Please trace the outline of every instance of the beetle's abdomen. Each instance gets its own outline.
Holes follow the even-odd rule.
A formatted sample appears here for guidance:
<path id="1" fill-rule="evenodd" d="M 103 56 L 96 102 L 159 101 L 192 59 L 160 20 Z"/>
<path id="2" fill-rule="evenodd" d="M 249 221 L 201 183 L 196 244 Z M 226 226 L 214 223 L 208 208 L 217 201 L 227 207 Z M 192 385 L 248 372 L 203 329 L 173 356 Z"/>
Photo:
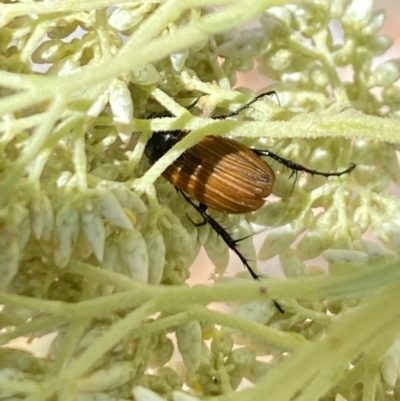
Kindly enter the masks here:
<path id="1" fill-rule="evenodd" d="M 183 155 L 164 171 L 163 177 L 180 189 L 204 205 L 215 210 L 235 214 L 247 213 L 259 209 L 265 202 L 264 198 L 270 195 L 275 181 L 275 176 L 269 165 L 261 158 L 244 145 L 234 140 L 227 138 L 208 136 L 193 147 L 187 150 Z"/>

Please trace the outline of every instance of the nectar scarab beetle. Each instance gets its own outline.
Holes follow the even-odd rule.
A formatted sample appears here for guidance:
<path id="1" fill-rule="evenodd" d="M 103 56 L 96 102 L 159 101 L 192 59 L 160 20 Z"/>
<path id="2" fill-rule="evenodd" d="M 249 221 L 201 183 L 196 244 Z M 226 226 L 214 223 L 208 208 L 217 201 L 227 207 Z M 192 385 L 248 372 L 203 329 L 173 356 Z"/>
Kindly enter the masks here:
<path id="1" fill-rule="evenodd" d="M 162 176 L 180 190 L 191 196 L 203 205 L 217 211 L 235 214 L 241 214 L 258 210 L 265 202 L 265 198 L 271 194 L 275 180 L 275 174 L 266 162 L 246 146 L 239 142 L 232 139 L 212 136 L 204 138 L 197 144 L 185 152 L 163 172 Z M 154 135 L 149 141 L 145 151 L 151 163 L 159 159 L 168 149 L 185 136 L 188 132 L 178 131 L 171 131 Z"/>
<path id="2" fill-rule="evenodd" d="M 188 149 L 162 173 L 162 176 L 178 189 L 198 201 L 204 212 L 208 207 L 217 211 L 235 214 L 241 214 L 256 211 L 265 203 L 265 199 L 271 194 L 275 180 L 275 174 L 268 164 L 261 156 L 269 157 L 288 167 L 296 173 L 302 171 L 315 175 L 330 176 L 339 176 L 350 172 L 355 168 L 355 164 L 340 172 L 322 172 L 308 168 L 293 162 L 267 150 L 249 148 L 236 140 L 224 137 L 206 136 L 192 147 Z M 158 132 L 151 137 L 145 148 L 145 153 L 152 165 L 159 159 L 173 146 L 183 138 L 189 132 L 176 130 Z M 276 94 L 273 90 L 256 96 L 247 103 L 232 113 L 212 118 L 216 119 L 223 119 L 237 115 L 260 98 Z"/>
<path id="3" fill-rule="evenodd" d="M 275 180 L 275 174 L 269 165 L 261 156 L 269 157 L 293 170 L 295 174 L 300 170 L 314 175 L 331 176 L 339 176 L 350 172 L 355 168 L 355 164 L 351 164 L 347 169 L 339 172 L 322 172 L 308 168 L 283 158 L 278 155 L 267 150 L 249 148 L 243 144 L 233 139 L 223 137 L 207 136 L 192 147 L 188 149 L 163 172 L 162 176 L 173 185 L 182 195 L 199 213 L 203 218 L 203 222 L 195 225 L 209 224 L 221 237 L 224 241 L 238 256 L 255 279 L 259 278 L 237 247 L 238 240 L 234 240 L 230 234 L 213 218 L 207 212 L 207 207 L 220 212 L 235 214 L 249 213 L 257 210 L 265 203 L 265 199 L 271 194 Z M 187 135 L 188 131 L 165 131 L 154 134 L 147 143 L 145 153 L 152 165 L 160 158 L 174 145 Z M 212 117 L 216 119 L 222 119 L 235 116 L 261 97 L 276 94 L 268 91 L 257 96 L 237 110 L 227 115 Z M 278 309 L 282 312 L 279 304 L 275 303 Z"/>

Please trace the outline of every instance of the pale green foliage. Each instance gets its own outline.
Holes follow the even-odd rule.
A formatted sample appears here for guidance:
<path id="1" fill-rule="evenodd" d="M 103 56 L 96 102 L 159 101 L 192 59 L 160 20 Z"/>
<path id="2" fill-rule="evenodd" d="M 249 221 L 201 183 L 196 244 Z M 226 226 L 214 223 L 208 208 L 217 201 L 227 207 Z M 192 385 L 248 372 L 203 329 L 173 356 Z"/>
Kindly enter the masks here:
<path id="1" fill-rule="evenodd" d="M 390 184 L 400 184 L 400 172 L 395 149 L 399 149 L 400 63 L 396 58 L 375 66 L 374 59 L 392 46 L 392 39 L 378 33 L 385 20 L 385 11 L 374 11 L 372 0 L 349 0 L 288 2 L 283 0 L 218 0 L 119 1 L 116 7 L 111 0 L 0 2 L 0 305 L 1 345 L 21 336 L 35 338 L 51 332 L 59 332 L 45 360 L 23 350 L 0 348 L 0 399 L 36 401 L 50 399 L 85 401 L 150 400 L 194 401 L 224 394 L 227 400 L 375 400 L 393 400 L 400 397 L 399 367 L 400 363 L 398 295 L 399 291 L 400 201 L 388 190 Z M 277 179 L 273 195 L 260 210 L 246 216 L 211 213 L 236 238 L 244 238 L 239 248 L 253 265 L 278 255 L 287 280 L 254 281 L 238 277 L 221 279 L 230 258 L 225 244 L 209 226 L 196 227 L 189 221 L 200 218 L 167 181 L 157 178 L 179 155 L 206 135 L 228 135 L 241 138 L 248 145 L 269 149 L 313 169 L 339 171 L 356 162 L 353 174 L 334 178 L 302 175 L 294 186 L 289 169 L 271 161 Z M 253 95 L 232 90 L 238 71 L 250 71 L 257 61 L 260 72 L 276 80 L 277 103 L 260 100 L 231 120 L 212 120 L 209 115 L 234 111 Z M 172 129 L 191 132 L 151 168 L 142 153 L 152 132 Z M 185 285 L 193 261 L 203 245 L 215 265 L 216 285 L 191 287 Z M 271 228 L 257 256 L 251 234 Z M 351 82 L 343 82 L 337 71 L 344 66 L 353 73 Z M 207 305 L 226 301 L 231 309 L 220 312 Z M 258 27 L 247 29 L 237 27 L 257 17 Z M 256 384 L 252 388 L 236 391 L 244 379 Z M 279 300 L 286 313 L 280 315 L 271 299 Z M 338 42 L 331 33 L 332 27 L 344 31 Z M 42 63 L 47 73 L 32 73 Z M 201 95 L 195 109 L 185 109 Z"/>

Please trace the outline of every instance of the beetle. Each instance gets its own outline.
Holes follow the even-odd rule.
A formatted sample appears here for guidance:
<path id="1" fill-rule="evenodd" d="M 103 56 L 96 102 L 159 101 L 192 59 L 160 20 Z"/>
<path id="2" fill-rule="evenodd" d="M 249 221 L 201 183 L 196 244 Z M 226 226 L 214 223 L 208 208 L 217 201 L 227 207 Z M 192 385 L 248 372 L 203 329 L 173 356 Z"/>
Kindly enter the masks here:
<path id="1" fill-rule="evenodd" d="M 242 214 L 257 210 L 265 203 L 264 199 L 271 194 L 275 180 L 275 174 L 268 164 L 245 145 L 233 139 L 213 136 L 207 136 L 194 146 L 185 152 L 163 172 L 162 176 L 177 188 L 195 199 L 201 204 L 217 211 L 235 214 Z M 188 133 L 183 131 L 169 131 L 153 136 L 146 145 L 145 152 L 151 164 L 156 161 L 172 146 L 183 138 Z"/>
<path id="2" fill-rule="evenodd" d="M 209 224 L 222 238 L 229 248 L 233 250 L 246 267 L 253 278 L 258 279 L 259 277 L 250 266 L 247 260 L 237 247 L 238 240 L 234 240 L 230 234 L 211 216 L 207 212 L 208 208 L 221 212 L 233 214 L 241 214 L 256 211 L 265 203 L 265 199 L 271 194 L 275 180 L 275 174 L 269 165 L 261 156 L 269 157 L 290 168 L 295 173 L 302 171 L 315 175 L 321 175 L 326 177 L 343 175 L 351 172 L 356 167 L 353 163 L 345 170 L 338 172 L 324 172 L 313 170 L 289 160 L 267 150 L 250 148 L 235 140 L 228 137 L 206 136 L 195 145 L 188 149 L 163 172 L 162 176 L 173 185 L 182 195 L 199 213 L 204 221 L 195 225 Z M 188 131 L 173 130 L 159 132 L 151 137 L 145 146 L 145 153 L 151 165 L 159 159 L 173 146 L 189 133 Z M 235 111 L 227 115 L 212 117 L 216 119 L 223 119 L 237 115 L 261 97 L 270 96 L 276 92 L 265 92 L 255 97 Z M 193 202 L 194 198 L 198 203 Z"/>
<path id="3" fill-rule="evenodd" d="M 229 138 L 212 136 L 207 136 L 194 146 L 185 152 L 163 172 L 162 176 L 179 190 L 192 196 L 202 205 L 202 209 L 209 207 L 217 211 L 235 214 L 241 214 L 257 210 L 265 203 L 264 199 L 270 195 L 275 181 L 275 174 L 267 163 L 262 159 L 254 154 L 254 151 L 238 141 Z M 173 146 L 183 138 L 189 132 L 176 130 L 174 131 L 163 131 L 151 137 L 145 148 L 145 154 L 152 165 L 160 158 Z M 213 117 L 215 119 L 223 119 L 237 115 L 260 98 L 273 95 L 276 91 L 269 91 L 258 95 L 230 114 Z"/>

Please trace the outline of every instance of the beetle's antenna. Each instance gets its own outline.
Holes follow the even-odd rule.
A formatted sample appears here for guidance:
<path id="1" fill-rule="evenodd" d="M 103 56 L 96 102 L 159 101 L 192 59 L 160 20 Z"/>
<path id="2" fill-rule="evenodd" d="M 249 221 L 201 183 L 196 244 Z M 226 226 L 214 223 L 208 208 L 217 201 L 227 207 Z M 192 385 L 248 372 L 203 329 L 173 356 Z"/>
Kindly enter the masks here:
<path id="1" fill-rule="evenodd" d="M 313 170 L 292 161 L 284 158 L 268 150 L 259 149 L 255 149 L 251 148 L 251 150 L 257 154 L 257 155 L 262 156 L 270 157 L 275 160 L 287 167 L 295 172 L 301 171 L 306 172 L 312 175 L 319 175 L 327 177 L 334 176 L 340 176 L 352 172 L 356 166 L 356 164 L 352 163 L 350 165 L 347 169 L 337 172 L 324 172 L 316 170 Z"/>
<path id="2" fill-rule="evenodd" d="M 225 119 L 231 117 L 236 116 L 240 113 L 258 100 L 263 97 L 275 95 L 277 95 L 275 91 L 269 91 L 260 94 L 251 99 L 251 100 L 236 110 L 228 114 L 212 117 L 214 119 Z"/>
<path id="3" fill-rule="evenodd" d="M 223 240 L 226 244 L 239 258 L 248 270 L 253 279 L 259 280 L 260 276 L 252 269 L 247 260 L 244 256 L 237 248 L 237 241 L 243 240 L 244 238 L 239 239 L 241 240 L 234 240 L 230 234 L 213 218 L 207 213 L 205 205 L 198 205 L 193 202 L 184 192 L 179 189 L 177 189 L 188 203 L 192 205 L 203 218 L 203 222 L 199 223 L 194 223 L 189 217 L 189 219 L 196 227 L 201 226 L 208 223 L 217 234 L 220 235 Z M 280 305 L 275 301 L 273 300 L 276 307 L 282 314 L 284 311 Z"/>

